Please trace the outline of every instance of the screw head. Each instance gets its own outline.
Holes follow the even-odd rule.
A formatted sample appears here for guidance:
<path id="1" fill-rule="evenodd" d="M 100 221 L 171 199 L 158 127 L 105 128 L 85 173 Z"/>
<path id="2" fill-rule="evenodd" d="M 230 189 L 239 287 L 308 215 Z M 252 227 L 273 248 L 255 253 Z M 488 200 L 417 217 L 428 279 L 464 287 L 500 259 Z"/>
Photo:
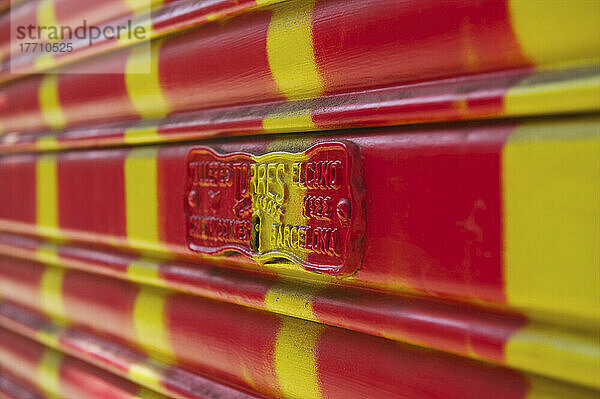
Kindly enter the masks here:
<path id="1" fill-rule="evenodd" d="M 336 212 L 340 222 L 345 223 L 349 221 L 351 214 L 351 206 L 349 200 L 345 198 L 342 198 L 338 203 L 336 208 Z"/>
<path id="2" fill-rule="evenodd" d="M 200 197 L 198 191 L 193 189 L 188 194 L 187 200 L 190 207 L 195 208 L 199 206 L 199 201 Z"/>

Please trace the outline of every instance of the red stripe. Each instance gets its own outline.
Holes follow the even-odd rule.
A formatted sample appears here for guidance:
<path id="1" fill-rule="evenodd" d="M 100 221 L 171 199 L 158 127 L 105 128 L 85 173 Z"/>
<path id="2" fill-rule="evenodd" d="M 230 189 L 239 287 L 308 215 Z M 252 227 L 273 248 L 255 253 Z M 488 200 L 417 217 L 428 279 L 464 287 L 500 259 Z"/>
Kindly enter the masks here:
<path id="1" fill-rule="evenodd" d="M 137 336 L 134 324 L 133 315 L 134 304 L 139 290 L 136 285 L 125 281 L 108 279 L 104 277 L 73 271 L 69 271 L 64 274 L 63 285 L 63 302 L 68 318 L 78 324 L 111 336 L 111 339 L 122 342 L 126 340 L 135 342 Z"/>
<path id="2" fill-rule="evenodd" d="M 4 219 L 26 223 L 35 224 L 37 212 L 36 207 L 36 157 L 31 155 L 22 155 L 13 157 L 4 157 L 0 158 L 0 181 L 3 187 L 0 193 L 0 219 Z"/>
<path id="3" fill-rule="evenodd" d="M 125 186 L 123 162 L 127 151 L 119 150 L 99 153 L 89 152 L 82 154 L 66 154 L 60 157 L 57 168 L 59 207 L 59 226 L 63 228 L 86 232 L 122 237 L 126 236 Z"/>
<path id="4" fill-rule="evenodd" d="M 278 89 L 271 75 L 266 50 L 267 31 L 270 20 L 270 11 L 259 11 L 235 17 L 235 23 L 211 23 L 197 30 L 169 39 L 161 49 L 160 60 L 160 79 L 165 95 L 175 111 L 180 111 L 233 104 L 252 103 L 259 101 L 279 100 L 283 98 Z"/>
<path id="5" fill-rule="evenodd" d="M 7 133 L 14 131 L 31 130 L 48 129 L 49 127 L 44 120 L 41 111 L 38 94 L 42 76 L 34 76 L 11 83 L 3 87 L 0 91 L 0 118 L 2 121 L 2 132 Z"/>
<path id="6" fill-rule="evenodd" d="M 278 315 L 206 299 L 178 294 L 168 297 L 165 308 L 165 314 L 167 325 L 174 351 L 180 361 L 193 367 L 199 371 L 204 371 L 214 378 L 229 381 L 248 389 L 254 388 L 243 379 L 244 370 L 256 386 L 260 387 L 262 392 L 272 395 L 277 395 L 277 381 L 273 367 L 273 349 L 280 322 Z"/>
<path id="7" fill-rule="evenodd" d="M 399 83 L 454 76 L 459 73 L 463 74 L 517 67 L 528 66 L 529 62 L 522 56 L 511 26 L 505 1 L 474 1 L 467 4 L 458 0 L 444 2 L 415 0 L 402 2 L 371 0 L 353 2 L 351 8 L 345 0 L 319 1 L 313 15 L 313 37 L 316 60 L 326 83 L 326 93 L 334 93 L 368 87 L 380 87 Z M 471 57 L 477 63 L 472 65 Z"/>
<path id="8" fill-rule="evenodd" d="M 367 136 L 358 140 L 363 158 L 363 174 L 367 191 L 366 212 L 369 222 L 366 227 L 363 265 L 358 276 L 369 281 L 387 285 L 393 284 L 390 278 L 407 282 L 411 287 L 431 293 L 501 302 L 505 300 L 501 257 L 500 155 L 504 142 L 513 127 L 502 126 L 487 130 L 483 128 L 476 131 L 462 128 L 417 132 L 390 140 L 385 136 Z"/>
<path id="9" fill-rule="evenodd" d="M 37 263 L 21 260 L 12 259 L 2 255 L 0 258 L 0 274 L 2 281 L 9 289 L 2 289 L 2 298 L 11 300 L 29 308 L 39 311 L 43 308 L 43 304 L 41 300 L 40 291 L 41 282 L 45 269 L 45 267 Z"/>
<path id="10" fill-rule="evenodd" d="M 138 119 L 138 114 L 129 97 L 124 75 L 127 60 L 130 54 L 130 50 L 124 50 L 77 64 L 70 68 L 69 71 L 78 73 L 63 73 L 59 75 L 59 93 L 60 101 L 69 125 L 118 119 Z M 119 73 L 105 73 L 105 71 L 117 72 Z"/>
<path id="11" fill-rule="evenodd" d="M 482 363 L 462 359 L 439 352 L 423 350 L 419 348 L 361 334 L 346 334 L 343 330 L 328 328 L 321 333 L 317 348 L 317 363 L 323 397 L 354 398 L 376 397 L 381 398 L 440 398 L 455 399 L 478 398 L 501 399 L 518 399 L 525 398 L 529 384 L 524 377 L 515 371 L 486 365 Z"/>

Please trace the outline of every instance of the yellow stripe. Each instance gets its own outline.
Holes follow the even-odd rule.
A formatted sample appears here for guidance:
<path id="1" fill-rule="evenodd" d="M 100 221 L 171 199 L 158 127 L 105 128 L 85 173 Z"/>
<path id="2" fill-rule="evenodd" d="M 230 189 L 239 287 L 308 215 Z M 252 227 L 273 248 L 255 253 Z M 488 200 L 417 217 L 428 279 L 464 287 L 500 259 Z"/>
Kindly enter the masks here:
<path id="1" fill-rule="evenodd" d="M 302 1 L 285 2 L 274 7 L 268 30 L 267 41 L 267 55 L 272 74 L 281 92 L 289 99 L 321 96 L 324 90 L 323 80 L 319 73 L 314 54 L 312 35 L 312 16 L 315 0 L 300 0 Z"/>
<path id="2" fill-rule="evenodd" d="M 526 397 L 526 399 L 598 399 L 598 392 L 568 384 L 563 384 L 553 380 L 545 379 L 533 376 L 529 376 L 530 387 Z"/>
<path id="3" fill-rule="evenodd" d="M 141 387 L 137 395 L 136 396 L 137 399 L 163 399 L 166 397 L 162 395 L 149 389 L 142 387 Z"/>
<path id="4" fill-rule="evenodd" d="M 582 332 L 565 330 L 552 325 L 536 324 L 530 324 L 516 332 L 505 345 L 506 361 L 508 365 L 567 381 L 592 387 L 600 388 L 600 347 L 598 343 L 599 337 L 597 333 L 586 334 Z"/>
<path id="5" fill-rule="evenodd" d="M 152 285 L 156 286 L 167 287 L 167 283 L 160 277 L 160 263 L 156 261 L 142 258 L 133 261 L 128 265 L 127 274 L 130 280 L 142 284 Z"/>
<path id="6" fill-rule="evenodd" d="M 41 112 L 44 119 L 48 126 L 55 130 L 64 128 L 67 123 L 66 117 L 63 111 L 60 103 L 58 85 L 58 75 L 54 74 L 48 74 L 43 77 L 39 90 L 39 100 Z"/>
<path id="7" fill-rule="evenodd" d="M 303 202 L 307 189 L 297 184 L 292 183 L 293 177 L 291 173 L 289 174 L 284 174 L 284 182 L 287 189 L 283 192 L 286 209 L 285 215 L 280 221 L 283 225 L 302 226 L 306 225 L 307 219 L 304 215 L 303 210 Z M 258 167 L 265 167 L 270 164 L 275 164 L 283 162 L 301 162 L 306 160 L 307 156 L 303 153 L 294 154 L 285 152 L 270 152 L 260 156 L 252 156 Z M 267 259 L 272 259 L 271 253 L 276 251 L 281 258 L 288 256 L 283 252 L 279 252 L 277 246 L 272 238 L 275 230 L 268 228 L 260 230 L 260 239 L 261 247 L 258 252 L 263 255 L 256 255 L 252 258 L 260 263 Z M 301 250 L 295 250 L 294 255 L 301 259 L 306 259 L 308 253 Z M 275 141 L 269 149 L 282 143 Z M 280 268 L 286 264 L 283 263 L 276 266 Z M 297 265 L 289 265 L 293 270 Z M 310 136 L 309 140 L 314 139 Z"/>
<path id="8" fill-rule="evenodd" d="M 255 0 L 256 4 L 260 7 L 277 3 L 283 1 L 281 0 Z"/>
<path id="9" fill-rule="evenodd" d="M 46 154 L 39 157 L 36 164 L 36 194 L 37 224 L 38 230 L 41 234 L 46 235 L 55 232 L 58 227 L 58 213 L 57 174 L 56 159 L 54 155 L 50 154 Z"/>
<path id="10" fill-rule="evenodd" d="M 573 79 L 565 81 L 545 83 L 537 85 L 533 85 L 529 84 L 529 79 L 526 79 L 516 86 L 508 90 L 504 98 L 505 112 L 510 115 L 550 114 L 550 113 L 584 111 L 591 111 L 600 109 L 600 75 L 579 79 Z"/>
<path id="11" fill-rule="evenodd" d="M 62 286 L 64 275 L 64 269 L 56 267 L 47 267 L 41 279 L 40 288 L 41 306 L 44 312 L 51 317 L 56 322 L 64 325 L 66 313 L 63 300 Z"/>
<path id="12" fill-rule="evenodd" d="M 155 142 L 159 140 L 160 136 L 159 136 L 157 127 L 140 127 L 134 126 L 126 129 L 124 136 L 124 141 L 129 144 L 134 144 L 151 142 Z"/>
<path id="13" fill-rule="evenodd" d="M 164 390 L 161 383 L 161 377 L 159 373 L 145 363 L 138 363 L 131 366 L 128 371 L 128 375 L 131 380 L 139 384 L 152 389 L 159 390 Z"/>
<path id="14" fill-rule="evenodd" d="M 269 289 L 265 297 L 265 309 L 277 313 L 313 321 L 318 321 L 313 311 L 312 302 L 312 297 L 323 288 L 319 286 L 303 285 L 295 285 L 291 288 L 289 284 L 279 283 Z"/>
<path id="15" fill-rule="evenodd" d="M 137 337 L 137 341 L 148 353 L 157 357 L 162 361 L 172 364 L 174 357 L 169 335 L 168 328 L 165 322 L 165 303 L 168 296 L 167 291 L 142 286 L 137 296 L 134 307 L 134 321 Z"/>
<path id="16" fill-rule="evenodd" d="M 283 110 L 277 110 L 264 118 L 262 124 L 265 131 L 282 133 L 285 132 L 302 132 L 308 130 L 314 130 L 316 127 L 312 119 L 312 110 L 308 109 L 289 111 Z"/>
<path id="17" fill-rule="evenodd" d="M 56 59 L 54 58 L 53 53 L 47 53 L 39 55 L 35 58 L 34 63 L 34 67 L 35 71 L 39 72 L 44 70 L 49 69 L 57 65 Z"/>
<path id="18" fill-rule="evenodd" d="M 284 316 L 277 337 L 275 348 L 275 368 L 280 387 L 285 397 L 312 399 L 321 399 L 317 368 L 317 345 L 320 334 L 324 327 L 320 324 Z"/>
<path id="19" fill-rule="evenodd" d="M 292 141 L 290 136 L 280 135 L 272 136 L 271 140 L 267 147 L 266 153 L 277 152 L 291 152 L 298 153 L 303 152 L 314 144 L 315 144 L 317 136 L 314 134 L 300 134 L 298 135 L 294 135 Z"/>
<path id="20" fill-rule="evenodd" d="M 60 266 L 61 262 L 60 263 L 60 258 L 58 252 L 58 245 L 51 243 L 44 243 L 39 246 L 35 253 L 35 257 L 38 262 L 48 265 Z"/>
<path id="21" fill-rule="evenodd" d="M 523 51 L 530 60 L 537 64 L 550 64 L 568 61 L 599 60 L 600 54 L 600 2 L 593 0 L 548 1 L 530 0 L 510 0 L 510 10 L 513 27 Z"/>
<path id="22" fill-rule="evenodd" d="M 131 51 L 136 52 L 138 59 L 135 64 L 132 64 L 130 71 L 133 73 L 141 73 L 148 74 L 151 70 L 150 66 L 152 49 L 151 38 L 155 36 L 153 30 L 153 23 L 149 12 L 140 10 L 136 13 L 138 16 L 136 20 L 132 22 L 131 30 L 126 30 L 119 33 L 118 40 L 118 47 L 125 47 L 134 45 L 138 46 Z M 143 29 L 139 36 L 133 33 L 140 29 Z"/>
<path id="23" fill-rule="evenodd" d="M 159 64 L 159 60 L 161 41 L 154 41 L 149 48 L 147 45 L 140 45 L 133 48 L 127 62 L 126 69 L 126 84 L 129 96 L 134 106 L 142 118 L 165 117 L 169 111 L 169 105 L 163 94 L 160 83 Z"/>
<path id="24" fill-rule="evenodd" d="M 35 339 L 39 342 L 46 346 L 51 347 L 57 349 L 60 347 L 59 337 L 56 333 L 45 330 L 39 330 L 36 334 L 36 335 Z"/>
<path id="25" fill-rule="evenodd" d="M 600 168 L 600 118 L 588 118 L 561 122 L 520 124 L 510 136 L 503 153 L 502 165 L 505 229 L 505 248 L 504 255 L 506 294 L 509 304 L 520 308 L 545 309 L 564 315 L 576 315 L 600 321 L 600 275 L 598 271 L 600 264 Z"/>
<path id="26" fill-rule="evenodd" d="M 164 0 L 125 0 L 131 11 L 138 14 L 143 13 L 147 13 L 151 11 L 151 9 L 157 8 L 163 5 Z"/>
<path id="27" fill-rule="evenodd" d="M 37 9 L 37 20 L 38 26 L 53 27 L 58 28 L 58 34 L 60 35 L 59 23 L 56 15 L 55 4 L 54 0 L 40 0 Z M 41 34 L 45 36 L 44 40 L 48 40 L 47 35 L 48 30 L 47 30 Z M 51 40 L 56 42 L 56 39 Z"/>
<path id="28" fill-rule="evenodd" d="M 159 242 L 159 216 L 157 186 L 157 164 L 158 148 L 139 148 L 130 151 L 124 166 L 125 170 L 127 235 L 130 245 L 137 247 L 152 249 L 161 249 Z"/>
<path id="29" fill-rule="evenodd" d="M 56 150 L 60 148 L 60 145 L 56 137 L 57 136 L 49 135 L 39 137 L 36 141 L 36 148 L 40 151 L 51 151 Z"/>
<path id="30" fill-rule="evenodd" d="M 52 349 L 46 349 L 39 364 L 37 376 L 39 387 L 44 390 L 48 398 L 57 399 L 61 398 L 60 369 L 62 358 L 62 354 Z"/>

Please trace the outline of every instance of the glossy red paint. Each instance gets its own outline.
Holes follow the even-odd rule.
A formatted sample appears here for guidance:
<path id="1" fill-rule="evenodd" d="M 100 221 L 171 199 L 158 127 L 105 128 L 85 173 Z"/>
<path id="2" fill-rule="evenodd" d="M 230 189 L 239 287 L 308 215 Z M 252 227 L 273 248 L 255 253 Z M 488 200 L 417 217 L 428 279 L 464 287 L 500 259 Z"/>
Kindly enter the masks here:
<path id="1" fill-rule="evenodd" d="M 514 129 L 512 124 L 491 125 L 375 130 L 344 135 L 344 141 L 357 147 L 361 158 L 365 195 L 365 216 L 369 222 L 364 233 L 364 251 L 359 271 L 353 276 L 353 282 L 387 289 L 410 288 L 432 294 L 504 303 L 504 287 L 501 256 L 501 230 L 499 161 L 505 138 Z M 68 180 L 61 180 L 59 175 L 58 192 L 81 189 L 81 181 L 89 181 L 92 187 L 104 187 L 95 191 L 92 200 L 97 214 L 114 221 L 110 235 L 92 217 L 80 218 L 81 211 L 91 208 L 84 204 L 71 205 L 69 197 L 59 196 L 60 209 L 59 226 L 64 237 L 88 241 L 92 238 L 95 243 L 131 245 L 123 236 L 113 231 L 122 232 L 124 220 L 121 205 L 124 191 L 116 165 L 125 162 L 128 150 L 97 150 L 85 152 L 59 153 L 57 157 L 59 166 L 67 160 L 72 167 Z M 158 152 L 158 208 L 168 212 L 159 212 L 159 237 L 173 254 L 207 260 L 252 265 L 252 260 L 241 257 L 209 257 L 195 254 L 187 248 L 185 232 L 185 188 L 187 153 L 193 145 L 163 146 Z M 242 151 L 258 155 L 263 154 L 271 142 L 270 138 L 249 138 L 232 141 L 214 141 L 208 146 L 222 153 Z M 277 148 L 293 152 L 304 151 L 312 144 L 335 141 L 335 136 L 316 136 L 307 143 L 304 136 L 290 136 Z M 6 222 L 18 222 L 18 228 L 36 234 L 35 225 L 12 214 Z M 8 203 L 16 192 L 0 192 L 1 201 Z M 75 230 L 62 223 L 68 220 L 78 220 Z M 32 168 L 27 162 L 21 162 L 19 168 Z M 14 156 L 5 156 L 5 162 L 13 160 Z M 94 170 L 93 175 L 84 172 Z"/>
<path id="2" fill-rule="evenodd" d="M 240 152 L 220 154 L 209 147 L 195 147 L 190 150 L 187 161 L 188 166 L 184 206 L 186 217 L 188 247 L 193 251 L 215 256 L 233 250 L 265 262 L 282 257 L 300 264 L 308 270 L 335 275 L 350 274 L 356 270 L 362 256 L 362 233 L 364 229 L 363 190 L 359 151 L 354 146 L 341 142 L 324 142 L 311 147 L 302 153 L 278 153 L 262 157 Z"/>
<path id="3" fill-rule="evenodd" d="M 514 36 L 504 0 L 470 3 L 469 7 L 456 7 L 447 3 L 410 1 L 399 3 L 388 0 L 354 1 L 324 0 L 317 3 L 311 19 L 312 36 L 316 65 L 321 77 L 324 94 L 363 90 L 418 81 L 530 66 L 530 62 L 522 56 Z M 272 10 L 260 9 L 218 23 L 214 23 L 165 39 L 161 46 L 159 58 L 159 82 L 170 113 L 221 106 L 273 101 L 285 99 L 270 69 L 267 51 L 267 36 Z M 136 119 L 141 116 L 126 105 L 129 97 L 123 90 L 126 70 L 109 78 L 99 75 L 105 67 L 128 57 L 129 50 L 122 50 L 72 67 L 68 66 L 59 74 L 58 92 L 69 126 L 92 121 Z M 35 109 L 9 111 L 0 104 L 0 113 L 5 131 L 30 131 L 50 128 L 46 123 L 35 123 L 35 118 L 41 118 Z M 28 103 L 37 104 L 37 93 L 26 93 L 19 89 L 10 99 L 19 95 Z M 98 71 L 94 74 L 70 74 L 70 68 Z M 111 80 L 110 90 L 95 82 Z M 496 43 L 500 43 L 504 51 L 498 51 Z"/>
<path id="4" fill-rule="evenodd" d="M 287 102 L 282 101 L 231 107 L 219 107 L 173 114 L 161 119 L 143 122 L 137 121 L 106 123 L 70 128 L 47 135 L 47 132 L 11 133 L 0 135 L 0 153 L 37 151 L 44 150 L 37 141 L 42 135 L 53 139 L 55 148 L 64 149 L 119 145 L 126 143 L 126 131 L 146 128 L 150 131 L 156 130 L 156 136 L 146 135 L 142 141 L 149 143 L 165 140 L 174 141 L 197 139 L 218 136 L 236 136 L 263 133 L 285 133 L 285 128 L 262 125 L 278 110 L 284 109 L 291 114 L 311 114 L 310 122 L 297 128 L 324 130 L 340 128 L 393 125 L 440 121 L 488 118 L 505 114 L 504 97 L 508 90 L 516 86 L 532 91 L 545 90 L 543 85 L 555 86 L 568 85 L 575 79 L 588 79 L 598 75 L 594 67 L 578 67 L 564 70 L 547 70 L 532 72 L 528 69 L 505 71 L 391 87 L 354 93 L 328 95 L 317 98 Z"/>
<path id="5" fill-rule="evenodd" d="M 126 236 L 125 201 L 123 161 L 123 151 L 114 151 L 103 160 L 101 169 L 97 167 L 97 162 L 92 158 L 80 159 L 67 156 L 61 158 L 57 165 L 57 179 L 62 182 L 58 191 L 58 208 L 59 224 L 66 229 L 76 231 L 87 231 L 120 237 Z M 113 193 L 109 196 L 102 195 L 108 192 Z"/>
<path id="6" fill-rule="evenodd" d="M 92 5 L 75 0 L 54 0 L 52 6 L 59 26 L 68 26 L 73 29 L 82 25 L 85 19 L 87 26 L 98 26 L 102 29 L 106 26 L 125 26 L 129 20 L 136 22 L 142 20 L 149 20 L 153 29 L 146 36 L 154 39 L 218 19 L 238 14 L 258 6 L 255 0 L 220 0 L 207 3 L 190 0 L 179 1 L 162 0 L 160 6 L 148 14 L 146 5 L 150 5 L 150 0 L 145 4 L 142 0 L 136 4 L 142 9 L 134 15 L 131 4 L 124 0 L 112 0 Z M 0 83 L 17 79 L 27 73 L 46 71 L 50 65 L 42 66 L 36 64 L 38 54 L 20 52 L 19 42 L 10 43 L 10 13 L 0 14 L 0 50 L 4 55 L 0 62 Z M 72 45 L 73 51 L 53 54 L 54 62 L 60 65 L 69 64 L 116 49 L 122 48 L 123 44 L 115 40 L 99 38 L 90 45 L 85 41 L 64 40 Z M 12 18 L 15 26 L 39 25 L 37 19 L 38 1 L 31 1 L 20 7 L 14 7 L 19 0 L 13 0 Z"/>
<path id="7" fill-rule="evenodd" d="M 2 181 L 3 192 L 10 192 L 15 194 L 10 196 L 0 195 L 0 218 L 4 219 L 15 218 L 27 223 L 35 223 L 36 219 L 36 200 L 35 194 L 36 190 L 35 179 L 36 172 L 34 158 L 30 155 L 23 155 L 10 159 L 0 158 L 0 181 Z M 22 193 L 18 197 L 16 193 Z"/>
<path id="8" fill-rule="evenodd" d="M 473 1 L 466 4 L 457 0 L 442 2 L 428 0 L 424 1 L 387 1 L 369 0 L 352 3 L 352 7 L 344 0 L 318 1 L 314 11 L 313 20 L 314 49 L 316 61 L 325 81 L 325 93 L 336 93 L 368 87 L 383 87 L 409 81 L 424 81 L 437 78 L 455 76 L 457 71 L 462 75 L 478 72 L 527 66 L 531 63 L 522 55 L 520 47 L 511 27 L 508 5 L 506 1 Z"/>
<path id="9" fill-rule="evenodd" d="M 450 398 L 479 398 L 484 391 L 489 397 L 508 398 L 523 398 L 528 388 L 527 377 L 515 371 L 487 366 L 477 362 L 376 337 L 256 310 L 179 293 L 162 293 L 159 289 L 149 292 L 160 297 L 166 294 L 164 310 L 164 327 L 171 347 L 179 365 L 215 378 L 222 379 L 246 389 L 252 388 L 264 393 L 274 394 L 283 377 L 279 374 L 275 352 L 276 343 L 288 328 L 318 332 L 314 349 L 308 346 L 301 350 L 312 351 L 316 354 L 316 374 L 322 391 L 341 397 L 359 398 L 365 396 L 364 387 L 392 397 L 401 397 L 406 394 L 408 387 L 428 398 L 437 398 L 442 390 Z M 113 279 L 90 275 L 75 271 L 65 271 L 62 289 L 62 297 L 65 304 L 67 321 L 73 325 L 92 330 L 135 345 L 139 342 L 128 326 L 132 322 L 131 309 L 138 287 L 130 283 L 115 284 Z M 156 347 L 147 348 L 153 356 L 167 355 L 167 349 L 156 341 Z M 7 299 L 13 300 L 13 293 L 20 289 L 2 276 L 2 283 L 9 287 Z M 422 372 L 398 373 L 402 369 L 415 370 L 422 367 Z M 114 299 L 117 294 L 125 300 Z M 299 341 L 297 345 L 311 345 Z M 93 321 L 89 316 L 90 312 L 94 313 Z M 39 267 L 32 264 L 24 267 Z M 423 372 L 430 377 L 423 378 Z M 432 388 L 431 381 L 437 381 Z"/>
<path id="10" fill-rule="evenodd" d="M 344 286 L 340 284 L 321 288 L 310 300 L 315 318 L 322 323 L 428 347 L 469 356 L 476 354 L 482 358 L 500 363 L 504 362 L 504 346 L 509 337 L 526 323 L 525 318 L 516 314 L 481 308 L 412 295 L 394 295 Z M 214 266 L 209 264 L 174 261 L 161 261 L 158 266 L 159 278 L 152 283 L 166 285 L 176 290 L 231 303 L 259 309 L 266 309 L 265 299 L 270 289 L 278 286 L 280 290 L 304 292 L 305 287 L 294 280 L 288 280 L 272 275 Z M 137 256 L 104 248 L 65 244 L 57 248 L 61 266 L 69 268 L 126 280 L 132 278 L 127 272 L 129 264 L 139 260 Z M 0 234 L 0 253 L 23 259 L 36 260 L 36 250 L 45 243 L 39 239 Z M 14 282 L 15 278 L 8 272 L 3 274 Z M 13 259 L 12 264 L 19 265 L 19 261 Z M 15 266 L 18 270 L 28 268 Z"/>

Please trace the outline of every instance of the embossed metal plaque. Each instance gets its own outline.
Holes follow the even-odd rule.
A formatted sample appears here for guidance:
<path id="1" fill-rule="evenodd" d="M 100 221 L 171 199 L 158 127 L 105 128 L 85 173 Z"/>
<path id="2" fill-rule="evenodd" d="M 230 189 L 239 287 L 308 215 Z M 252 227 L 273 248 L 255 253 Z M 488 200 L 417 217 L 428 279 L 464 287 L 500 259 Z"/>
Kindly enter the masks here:
<path id="1" fill-rule="evenodd" d="M 259 156 L 246 153 L 219 154 L 207 147 L 196 147 L 188 154 L 188 173 L 185 204 L 187 220 L 187 236 L 190 249 L 207 254 L 216 254 L 231 250 L 251 256 L 260 263 L 294 262 L 311 271 L 337 275 L 353 273 L 360 264 L 364 221 L 362 198 L 362 180 L 358 171 L 358 150 L 343 142 L 328 142 L 315 145 L 303 153 L 274 152 Z"/>

